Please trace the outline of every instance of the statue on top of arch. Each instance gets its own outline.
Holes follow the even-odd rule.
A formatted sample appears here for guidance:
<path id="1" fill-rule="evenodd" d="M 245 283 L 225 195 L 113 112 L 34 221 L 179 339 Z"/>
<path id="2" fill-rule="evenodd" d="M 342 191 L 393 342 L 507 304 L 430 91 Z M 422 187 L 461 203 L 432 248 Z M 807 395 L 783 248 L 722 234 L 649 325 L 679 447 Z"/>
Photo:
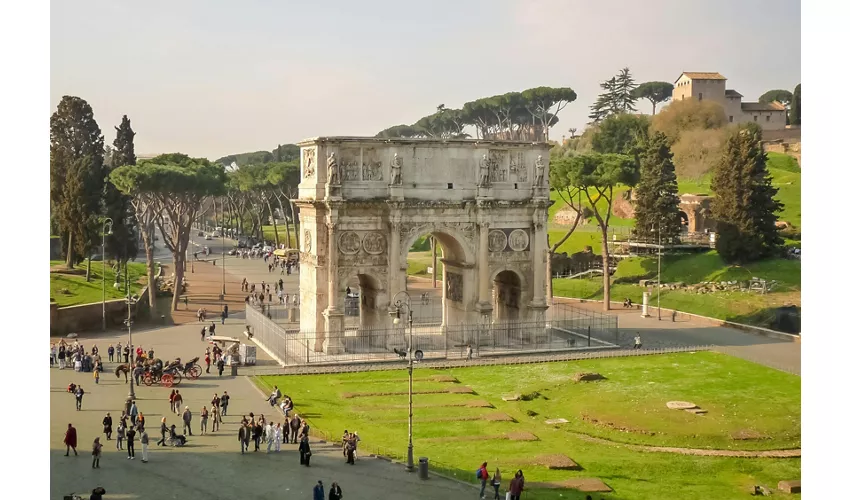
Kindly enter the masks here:
<path id="1" fill-rule="evenodd" d="M 545 165 L 542 154 L 538 156 L 535 162 L 535 175 L 534 186 L 539 187 L 544 187 Z"/>
<path id="2" fill-rule="evenodd" d="M 402 172 L 403 160 L 396 152 L 391 163 L 391 170 L 390 185 L 398 186 L 402 184 Z"/>
<path id="3" fill-rule="evenodd" d="M 331 185 L 340 185 L 340 174 L 338 165 L 335 154 L 333 152 L 328 156 L 327 163 L 328 183 Z"/>
<path id="4" fill-rule="evenodd" d="M 483 154 L 481 159 L 479 163 L 479 180 L 478 187 L 490 187 L 490 161 L 487 154 Z"/>

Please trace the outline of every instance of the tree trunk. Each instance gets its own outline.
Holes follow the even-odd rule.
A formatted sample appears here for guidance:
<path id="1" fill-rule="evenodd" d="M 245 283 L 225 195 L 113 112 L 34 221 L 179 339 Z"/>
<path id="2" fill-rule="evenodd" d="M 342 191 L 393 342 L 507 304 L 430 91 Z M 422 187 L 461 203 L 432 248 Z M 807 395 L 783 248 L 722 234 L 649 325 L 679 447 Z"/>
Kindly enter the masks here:
<path id="1" fill-rule="evenodd" d="M 154 258 L 152 242 L 151 238 L 152 232 L 149 225 L 141 227 L 141 231 L 144 249 L 145 248 L 147 277 L 148 299 L 151 313 L 156 312 L 156 272 L 154 262 Z"/>
<path id="2" fill-rule="evenodd" d="M 74 260 L 73 243 L 73 233 L 69 231 L 68 236 L 68 244 L 66 254 L 66 266 L 68 270 L 73 269 Z"/>
<path id="3" fill-rule="evenodd" d="M 602 234 L 602 246 L 601 253 L 602 251 L 603 281 L 603 311 L 610 311 L 610 286 L 609 263 L 609 253 L 607 244 L 608 242 L 608 229 L 607 225 L 600 225 L 600 229 Z"/>
<path id="4" fill-rule="evenodd" d="M 280 248 L 279 239 L 275 215 L 269 199 L 267 198 L 266 202 L 270 213 L 270 218 L 272 222 L 274 234 L 275 244 L 275 248 Z"/>
<path id="5" fill-rule="evenodd" d="M 87 258 L 86 278 L 86 282 L 90 282 L 91 280 L 91 252 L 89 252 L 88 259 Z"/>
<path id="6" fill-rule="evenodd" d="M 291 248 L 291 244 L 290 227 L 289 218 L 288 218 L 283 210 L 283 206 L 281 203 L 281 209 L 284 215 L 285 226 L 286 236 L 286 240 L 285 247 L 287 248 Z"/>
<path id="7" fill-rule="evenodd" d="M 653 100 L 652 102 L 652 115 L 654 116 L 656 113 L 656 104 Z"/>
<path id="8" fill-rule="evenodd" d="M 174 269 L 174 293 L 173 293 L 171 309 L 173 311 L 177 311 L 178 305 L 180 298 L 184 275 L 185 255 L 184 257 L 183 252 L 178 251 L 173 253 Z"/>
<path id="9" fill-rule="evenodd" d="M 300 235 L 299 228 L 298 219 L 296 215 L 296 208 L 291 198 L 290 198 L 289 202 L 292 215 L 295 240 L 295 248 L 300 250 Z"/>

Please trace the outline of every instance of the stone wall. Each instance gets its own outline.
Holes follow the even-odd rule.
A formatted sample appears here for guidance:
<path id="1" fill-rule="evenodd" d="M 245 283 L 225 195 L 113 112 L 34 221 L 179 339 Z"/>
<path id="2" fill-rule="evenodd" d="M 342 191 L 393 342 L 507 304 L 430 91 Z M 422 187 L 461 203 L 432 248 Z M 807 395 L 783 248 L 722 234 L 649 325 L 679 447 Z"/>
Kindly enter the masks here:
<path id="1" fill-rule="evenodd" d="M 782 153 L 794 157 L 801 167 L 801 143 L 792 140 L 780 139 L 768 141 L 763 141 L 763 147 L 766 152 Z"/>

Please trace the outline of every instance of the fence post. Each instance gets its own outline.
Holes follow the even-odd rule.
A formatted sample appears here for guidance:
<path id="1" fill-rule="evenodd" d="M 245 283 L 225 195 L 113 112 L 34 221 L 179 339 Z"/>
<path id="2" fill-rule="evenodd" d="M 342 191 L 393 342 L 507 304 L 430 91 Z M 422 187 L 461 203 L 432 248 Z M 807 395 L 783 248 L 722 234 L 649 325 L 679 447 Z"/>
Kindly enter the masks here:
<path id="1" fill-rule="evenodd" d="M 591 343 L 591 327 L 592 326 L 588 325 L 587 330 L 587 343 L 588 347 L 590 347 Z"/>

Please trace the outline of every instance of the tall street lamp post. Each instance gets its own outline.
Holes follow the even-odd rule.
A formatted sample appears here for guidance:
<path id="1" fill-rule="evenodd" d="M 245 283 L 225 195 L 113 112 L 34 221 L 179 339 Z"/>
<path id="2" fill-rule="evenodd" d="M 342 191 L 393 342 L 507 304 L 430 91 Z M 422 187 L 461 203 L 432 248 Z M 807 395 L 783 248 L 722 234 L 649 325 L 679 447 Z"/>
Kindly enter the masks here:
<path id="1" fill-rule="evenodd" d="M 397 325 L 401 323 L 402 314 L 406 314 L 408 322 L 409 336 L 407 352 L 408 368 L 408 405 L 409 409 L 408 428 L 408 445 L 406 470 L 411 473 L 414 469 L 413 460 L 412 427 L 413 419 L 412 389 L 413 375 L 413 314 L 411 308 L 411 299 L 409 295 L 406 291 L 400 291 L 394 295 L 393 299 L 394 307 L 389 313 L 393 318 L 393 324 Z"/>
<path id="2" fill-rule="evenodd" d="M 106 298 L 106 275 L 105 242 L 106 236 L 112 234 L 113 221 L 111 218 L 107 218 L 103 221 L 102 242 L 102 252 L 101 256 L 102 264 L 102 328 L 104 332 L 106 329 L 106 308 L 105 304 Z"/>
<path id="3" fill-rule="evenodd" d="M 130 295 L 129 280 L 127 275 L 126 282 L 126 287 L 127 291 L 126 302 L 128 310 L 127 318 L 124 323 L 127 327 L 128 337 L 128 343 L 130 355 L 129 357 L 130 383 L 129 392 L 125 402 L 125 411 L 127 415 L 129 415 L 131 406 L 136 397 L 134 390 L 134 378 L 135 372 L 134 351 L 132 341 L 132 307 L 136 304 L 138 299 Z"/>

